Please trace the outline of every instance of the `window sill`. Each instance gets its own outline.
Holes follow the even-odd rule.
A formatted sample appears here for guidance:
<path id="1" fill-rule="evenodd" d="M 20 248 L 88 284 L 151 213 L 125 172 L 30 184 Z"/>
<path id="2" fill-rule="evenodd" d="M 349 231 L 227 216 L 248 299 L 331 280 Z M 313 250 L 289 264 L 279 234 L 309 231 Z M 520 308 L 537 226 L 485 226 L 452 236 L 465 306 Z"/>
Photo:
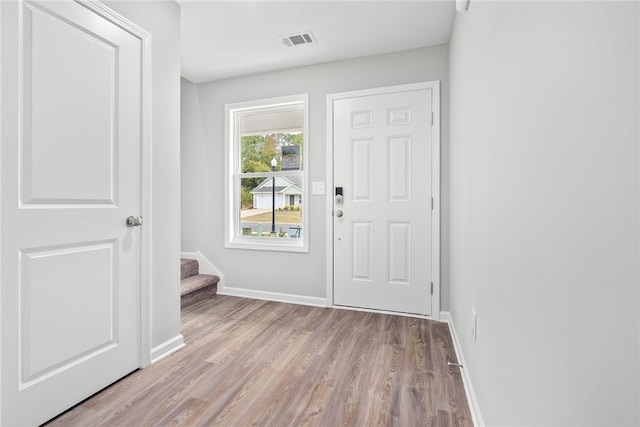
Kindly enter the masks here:
<path id="1" fill-rule="evenodd" d="M 283 241 L 276 242 L 270 241 L 263 241 L 267 239 L 260 238 L 242 237 L 237 237 L 235 240 L 225 242 L 225 248 L 235 249 L 256 250 L 283 252 L 291 252 L 308 253 L 309 251 L 306 240 L 298 239 L 278 239 Z"/>

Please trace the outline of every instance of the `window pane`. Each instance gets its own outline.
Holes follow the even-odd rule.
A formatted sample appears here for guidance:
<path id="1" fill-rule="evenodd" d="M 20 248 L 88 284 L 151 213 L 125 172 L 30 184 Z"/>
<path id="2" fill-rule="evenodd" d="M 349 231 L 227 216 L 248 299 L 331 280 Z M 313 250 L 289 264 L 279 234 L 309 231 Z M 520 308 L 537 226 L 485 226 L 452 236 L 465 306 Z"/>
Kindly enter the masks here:
<path id="1" fill-rule="evenodd" d="M 244 236 L 265 237 L 302 238 L 302 222 L 303 216 L 301 200 L 302 192 L 302 177 L 283 174 L 275 177 L 261 178 L 241 178 L 241 196 L 242 206 L 240 214 L 240 227 L 238 234 Z"/>
<path id="2" fill-rule="evenodd" d="M 284 170 L 302 170 L 303 142 L 303 132 L 287 132 L 283 133 L 274 133 L 250 135 L 245 135 L 241 137 L 240 173 L 253 172 L 268 172 L 272 171 L 272 160 L 276 159 L 276 170 L 279 171 L 283 170 L 283 160 L 284 162 Z"/>

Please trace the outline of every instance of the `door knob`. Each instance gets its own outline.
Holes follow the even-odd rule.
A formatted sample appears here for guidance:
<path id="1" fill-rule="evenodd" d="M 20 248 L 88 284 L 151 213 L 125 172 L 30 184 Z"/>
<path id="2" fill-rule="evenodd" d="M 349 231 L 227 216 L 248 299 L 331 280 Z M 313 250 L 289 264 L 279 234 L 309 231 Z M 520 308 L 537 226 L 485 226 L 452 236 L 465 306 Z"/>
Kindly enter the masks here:
<path id="1" fill-rule="evenodd" d="M 126 225 L 129 227 L 136 227 L 142 225 L 143 221 L 142 217 L 136 216 L 129 216 L 126 220 Z"/>
<path id="2" fill-rule="evenodd" d="M 343 211 L 341 210 L 337 210 L 335 214 L 336 216 L 340 218 L 341 217 L 343 216 Z"/>

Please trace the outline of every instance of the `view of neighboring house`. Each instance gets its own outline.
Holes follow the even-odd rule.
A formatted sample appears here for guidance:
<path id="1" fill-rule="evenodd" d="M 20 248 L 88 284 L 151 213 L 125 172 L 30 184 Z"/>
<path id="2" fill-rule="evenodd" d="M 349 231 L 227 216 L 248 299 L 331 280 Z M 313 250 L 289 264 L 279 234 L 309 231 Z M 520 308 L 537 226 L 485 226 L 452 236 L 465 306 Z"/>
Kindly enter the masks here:
<path id="1" fill-rule="evenodd" d="M 300 177 L 275 177 L 275 202 L 274 204 L 273 185 L 274 178 L 267 178 L 260 183 L 251 193 L 253 194 L 253 209 L 272 209 L 275 204 L 275 209 L 282 208 L 289 206 L 300 206 L 302 202 L 302 183 Z"/>

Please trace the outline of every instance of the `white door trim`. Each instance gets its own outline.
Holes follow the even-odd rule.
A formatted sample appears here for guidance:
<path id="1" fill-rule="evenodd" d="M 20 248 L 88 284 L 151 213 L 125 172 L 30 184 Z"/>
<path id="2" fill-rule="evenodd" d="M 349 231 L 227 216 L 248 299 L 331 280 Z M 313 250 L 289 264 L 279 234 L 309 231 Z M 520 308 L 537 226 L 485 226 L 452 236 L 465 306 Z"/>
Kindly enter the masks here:
<path id="1" fill-rule="evenodd" d="M 440 80 L 426 82 L 384 87 L 337 93 L 327 95 L 327 127 L 326 190 L 326 293 L 327 306 L 334 307 L 334 297 L 333 288 L 334 284 L 333 219 L 334 160 L 333 121 L 333 104 L 335 100 L 364 96 L 368 96 L 425 89 L 432 89 L 432 106 L 433 116 L 432 137 L 432 187 L 433 203 L 432 224 L 431 228 L 432 236 L 432 273 L 433 289 L 431 313 L 430 319 L 440 320 Z"/>
<path id="2" fill-rule="evenodd" d="M 151 78 L 152 74 L 151 47 L 151 34 L 137 25 L 96 0 L 74 0 L 78 3 L 140 39 L 142 47 L 141 57 L 142 61 L 141 130 L 141 215 L 144 221 L 141 228 L 140 289 L 140 367 L 144 368 L 151 364 L 152 343 L 151 336 L 151 251 L 152 211 L 151 199 L 152 131 L 152 117 Z"/>

